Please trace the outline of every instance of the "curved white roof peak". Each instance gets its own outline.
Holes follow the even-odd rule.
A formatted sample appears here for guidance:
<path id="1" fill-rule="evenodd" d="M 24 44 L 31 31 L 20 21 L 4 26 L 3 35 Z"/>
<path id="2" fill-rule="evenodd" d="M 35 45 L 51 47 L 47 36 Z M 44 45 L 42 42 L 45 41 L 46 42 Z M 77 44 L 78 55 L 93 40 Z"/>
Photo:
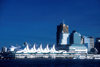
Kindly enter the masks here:
<path id="1" fill-rule="evenodd" d="M 38 53 L 44 52 L 42 53 L 54 52 L 52 53 L 56 52 L 55 48 L 55 44 L 53 45 L 51 49 L 49 49 L 49 45 L 47 44 L 45 48 L 43 50 L 42 45 L 41 43 L 40 46 L 37 50 L 36 48 L 35 45 L 36 47 L 35 43 L 31 49 L 29 49 L 29 45 L 27 44 L 24 49 L 19 48 L 21 49 L 17 48 L 15 49 L 18 49 L 17 52 L 40 52 Z M 14 49 L 14 46 L 11 46 L 10 49 L 12 51 L 14 51 L 15 47 Z"/>

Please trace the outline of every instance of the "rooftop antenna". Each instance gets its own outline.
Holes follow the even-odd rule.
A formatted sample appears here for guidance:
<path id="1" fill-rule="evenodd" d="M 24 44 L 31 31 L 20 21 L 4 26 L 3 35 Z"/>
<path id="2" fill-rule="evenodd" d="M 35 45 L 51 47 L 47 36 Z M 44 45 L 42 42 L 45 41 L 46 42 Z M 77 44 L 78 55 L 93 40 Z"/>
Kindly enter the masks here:
<path id="1" fill-rule="evenodd" d="M 64 23 L 64 18 L 63 20 L 63 25 Z"/>

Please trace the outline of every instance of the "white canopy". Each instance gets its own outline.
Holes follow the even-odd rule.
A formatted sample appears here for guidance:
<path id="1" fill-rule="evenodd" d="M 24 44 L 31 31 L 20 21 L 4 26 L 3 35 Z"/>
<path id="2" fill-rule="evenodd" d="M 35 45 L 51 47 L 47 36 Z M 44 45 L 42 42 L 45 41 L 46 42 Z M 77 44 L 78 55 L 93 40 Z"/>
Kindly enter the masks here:
<path id="1" fill-rule="evenodd" d="M 47 48 L 44 48 L 43 50 L 42 45 L 41 43 L 40 46 L 37 50 L 34 43 L 33 47 L 30 49 L 29 50 L 29 46 L 28 43 L 24 49 L 21 49 L 21 47 L 16 47 L 12 46 L 10 47 L 10 51 L 15 51 L 15 49 L 19 49 L 15 52 L 19 53 L 23 52 L 24 53 L 28 53 L 26 52 L 32 53 L 36 53 L 34 52 L 41 53 L 47 53 L 51 52 L 52 53 L 57 52 L 55 49 L 55 43 L 51 49 L 49 49 L 48 43 L 46 47 Z"/>

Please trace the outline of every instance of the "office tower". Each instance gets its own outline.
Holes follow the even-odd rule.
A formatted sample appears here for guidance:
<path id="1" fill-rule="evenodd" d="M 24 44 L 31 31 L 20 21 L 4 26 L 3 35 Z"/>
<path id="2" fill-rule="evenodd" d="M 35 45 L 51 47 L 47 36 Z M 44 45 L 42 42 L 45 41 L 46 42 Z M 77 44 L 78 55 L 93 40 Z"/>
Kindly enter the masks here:
<path id="1" fill-rule="evenodd" d="M 96 41 L 95 46 L 99 53 L 100 53 L 100 38 L 96 38 Z"/>
<path id="2" fill-rule="evenodd" d="M 96 42 L 95 47 L 98 49 L 100 49 L 100 38 L 96 38 Z"/>
<path id="3" fill-rule="evenodd" d="M 7 47 L 3 47 L 2 50 L 2 52 L 7 52 Z"/>
<path id="4" fill-rule="evenodd" d="M 63 30 L 62 33 L 60 33 L 59 45 L 69 45 L 70 44 L 69 35 L 71 34 L 67 33 L 63 33 Z"/>
<path id="5" fill-rule="evenodd" d="M 90 52 L 93 47 L 94 49 L 94 37 L 85 37 L 84 41 L 85 45 L 88 49 L 88 52 Z"/>
<path id="6" fill-rule="evenodd" d="M 81 34 L 79 34 L 78 31 L 77 33 L 75 29 L 71 34 L 70 37 L 70 44 L 80 45 L 81 43 Z"/>
<path id="7" fill-rule="evenodd" d="M 89 53 L 90 49 L 90 39 L 89 38 L 85 36 L 84 39 L 84 44 L 87 48 Z"/>
<path id="8" fill-rule="evenodd" d="M 81 44 L 84 44 L 84 36 L 81 36 Z"/>
<path id="9" fill-rule="evenodd" d="M 63 37 L 70 35 L 66 33 L 68 33 L 68 25 L 66 25 L 62 23 L 61 24 L 57 26 L 57 45 L 60 45 L 59 41 L 61 41 L 60 38 L 64 39 L 65 40 L 67 39 Z M 65 33 L 67 34 L 62 34 L 62 32 Z M 64 44 L 64 43 L 63 42 L 63 44 Z"/>
<path id="10" fill-rule="evenodd" d="M 88 37 L 90 40 L 90 49 L 93 48 L 94 48 L 94 37 Z"/>

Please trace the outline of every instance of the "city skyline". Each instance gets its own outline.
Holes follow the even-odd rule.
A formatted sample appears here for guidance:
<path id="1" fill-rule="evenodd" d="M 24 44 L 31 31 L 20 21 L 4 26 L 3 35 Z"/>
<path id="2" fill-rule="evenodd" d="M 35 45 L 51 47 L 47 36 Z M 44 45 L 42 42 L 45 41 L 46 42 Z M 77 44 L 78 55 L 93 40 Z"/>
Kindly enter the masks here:
<path id="1" fill-rule="evenodd" d="M 87 0 L 82 1 L 76 0 L 78 1 L 71 0 L 73 1 L 64 1 L 66 0 L 60 1 L 62 0 L 56 1 L 51 0 L 49 1 L 44 0 L 40 1 L 41 0 L 33 1 L 21 1 L 9 1 L 5 0 L 5 1 L 2 0 L 0 3 L 1 5 L 0 10 L 1 8 L 0 15 L 1 13 L 0 20 L 0 48 L 4 47 L 4 46 L 6 42 L 6 46 L 9 47 L 9 45 L 17 45 L 15 44 L 21 45 L 25 42 L 29 42 L 28 43 L 33 45 L 35 42 L 38 46 L 39 45 L 42 43 L 44 47 L 48 44 L 51 45 L 56 44 L 56 39 L 57 25 L 58 25 L 63 22 L 63 18 L 65 22 L 63 23 L 65 24 L 69 26 L 69 33 L 70 33 L 74 30 L 75 30 L 81 34 L 81 35 L 86 36 L 94 36 L 94 38 L 100 37 L 100 33 L 99 29 L 100 25 L 100 5 L 98 0 L 91 0 L 87 1 Z"/>

